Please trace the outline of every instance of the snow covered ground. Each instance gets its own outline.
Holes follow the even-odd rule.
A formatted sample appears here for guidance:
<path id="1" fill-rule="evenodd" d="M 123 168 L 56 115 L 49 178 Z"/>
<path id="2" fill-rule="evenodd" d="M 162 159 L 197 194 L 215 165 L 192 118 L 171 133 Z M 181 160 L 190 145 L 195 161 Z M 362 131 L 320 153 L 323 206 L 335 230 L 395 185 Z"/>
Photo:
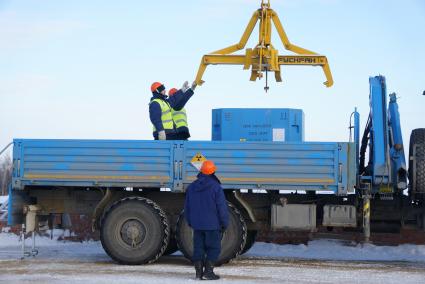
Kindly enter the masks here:
<path id="1" fill-rule="evenodd" d="M 263 243 L 256 243 L 248 253 L 232 262 L 215 270 L 223 277 L 218 283 L 343 283 L 425 283 L 425 245 L 402 245 L 394 247 L 367 245 L 358 245 L 330 240 L 317 240 L 305 245 L 279 245 Z M 58 241 L 45 238 L 37 238 L 39 253 L 36 257 L 19 260 L 20 242 L 17 236 L 0 232 L 0 282 L 17 283 L 29 282 L 34 283 L 81 283 L 162 283 L 184 283 L 193 281 L 194 271 L 189 262 L 178 253 L 161 259 L 154 264 L 141 266 L 125 266 L 114 263 L 104 252 L 99 242 L 89 242 L 79 243 Z M 26 245 L 30 245 L 29 239 Z"/>

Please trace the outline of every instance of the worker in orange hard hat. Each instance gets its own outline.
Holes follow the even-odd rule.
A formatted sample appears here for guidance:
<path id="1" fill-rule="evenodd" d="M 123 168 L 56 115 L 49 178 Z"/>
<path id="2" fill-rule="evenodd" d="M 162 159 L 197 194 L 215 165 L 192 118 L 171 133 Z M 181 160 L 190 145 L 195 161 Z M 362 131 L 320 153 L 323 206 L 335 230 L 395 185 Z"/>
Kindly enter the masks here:
<path id="1" fill-rule="evenodd" d="M 193 254 L 192 258 L 195 268 L 197 279 L 214 280 L 219 279 L 219 276 L 214 273 L 214 265 L 217 261 L 221 251 L 221 242 L 222 234 L 229 225 L 229 215 L 227 202 L 220 181 L 215 175 L 216 169 L 214 162 L 208 160 L 203 162 L 199 173 L 196 180 L 190 184 L 186 191 L 186 195 L 184 211 L 186 221 L 193 230 Z"/>
<path id="2" fill-rule="evenodd" d="M 190 136 L 187 119 L 187 114 L 185 108 L 180 109 L 182 110 L 178 110 L 172 109 L 172 116 L 174 123 L 176 127 L 177 136 L 177 140 L 187 140 Z M 175 88 L 173 88 L 169 90 L 168 95 L 170 97 L 177 93 L 179 91 Z"/>
<path id="3" fill-rule="evenodd" d="M 172 110 L 180 111 L 191 97 L 194 93 L 194 89 L 196 88 L 196 83 L 193 83 L 190 88 L 187 81 L 185 81 L 181 89 L 176 92 L 172 97 L 168 97 L 167 95 L 165 86 L 159 82 L 154 82 L 151 87 L 152 96 L 149 105 L 149 111 L 150 119 L 153 125 L 153 135 L 155 140 L 176 140 L 179 138 L 177 134 L 176 127 L 172 117 Z"/>
<path id="4" fill-rule="evenodd" d="M 175 94 L 178 90 L 175 88 L 171 88 L 168 93 L 168 95 L 169 97 Z"/>

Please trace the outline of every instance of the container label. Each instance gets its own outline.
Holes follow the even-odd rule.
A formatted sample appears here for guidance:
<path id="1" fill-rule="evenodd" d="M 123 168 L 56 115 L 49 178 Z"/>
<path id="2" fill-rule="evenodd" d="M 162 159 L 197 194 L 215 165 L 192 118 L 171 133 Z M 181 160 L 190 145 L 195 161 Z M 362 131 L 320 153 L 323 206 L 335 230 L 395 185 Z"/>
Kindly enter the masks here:
<path id="1" fill-rule="evenodd" d="M 283 128 L 273 128 L 273 140 L 271 141 L 284 142 L 285 140 L 285 129 Z"/>

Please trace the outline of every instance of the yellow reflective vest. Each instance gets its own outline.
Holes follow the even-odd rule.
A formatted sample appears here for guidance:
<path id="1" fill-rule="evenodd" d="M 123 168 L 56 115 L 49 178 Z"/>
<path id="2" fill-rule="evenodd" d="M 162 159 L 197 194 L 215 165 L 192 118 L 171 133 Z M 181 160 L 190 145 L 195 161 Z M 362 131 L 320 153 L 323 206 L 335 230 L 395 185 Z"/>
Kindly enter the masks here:
<path id="1" fill-rule="evenodd" d="M 172 109 L 172 117 L 177 129 L 181 127 L 187 127 L 188 129 L 187 116 L 186 111 L 184 108 L 178 111 Z"/>
<path id="2" fill-rule="evenodd" d="M 168 103 L 163 100 L 159 99 L 154 99 L 149 103 L 156 102 L 160 105 L 161 111 L 161 119 L 163 126 L 164 130 L 167 132 L 174 129 L 174 125 L 172 113 L 172 109 Z M 154 133 L 156 131 L 156 127 L 154 126 L 153 125 L 153 129 Z"/>

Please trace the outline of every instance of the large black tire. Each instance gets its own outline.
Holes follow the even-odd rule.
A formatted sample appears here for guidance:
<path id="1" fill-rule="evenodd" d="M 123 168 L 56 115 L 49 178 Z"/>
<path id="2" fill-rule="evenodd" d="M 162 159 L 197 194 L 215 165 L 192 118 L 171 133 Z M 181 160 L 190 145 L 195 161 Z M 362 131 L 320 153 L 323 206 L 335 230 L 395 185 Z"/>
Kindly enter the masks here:
<path id="1" fill-rule="evenodd" d="M 216 264 L 218 266 L 228 262 L 238 256 L 242 251 L 245 246 L 247 235 L 247 227 L 243 217 L 239 211 L 230 203 L 228 203 L 229 207 L 229 225 L 223 236 L 221 243 L 221 252 L 217 261 Z M 188 225 L 184 217 L 184 212 L 182 212 L 177 223 L 176 234 L 176 238 L 179 249 L 187 259 L 191 260 L 193 253 L 193 230 Z"/>
<path id="2" fill-rule="evenodd" d="M 258 232 L 257 230 L 248 230 L 247 234 L 247 238 L 246 243 L 241 253 L 240 253 L 241 255 L 244 254 L 251 249 L 251 248 L 254 244 L 255 243 Z"/>
<path id="3" fill-rule="evenodd" d="M 104 249 L 110 257 L 119 263 L 123 264 L 136 265 L 154 262 L 163 254 L 167 247 L 169 241 L 170 229 L 165 212 L 155 203 L 148 199 L 140 197 L 129 197 L 115 202 L 105 214 L 101 222 L 101 228 L 100 232 L 101 242 Z"/>
<path id="4" fill-rule="evenodd" d="M 410 188 L 415 190 L 411 193 L 415 196 L 418 193 L 424 196 L 425 192 L 425 128 L 413 129 L 410 137 L 409 150 L 409 178 Z M 414 158 L 413 156 L 413 148 L 415 144 L 420 145 L 416 147 L 416 154 Z M 414 174 L 414 168 L 416 168 L 416 172 Z M 414 162 L 412 158 L 415 160 Z"/>
<path id="5" fill-rule="evenodd" d="M 177 242 L 174 235 L 171 234 L 169 242 L 167 247 L 164 253 L 162 254 L 165 256 L 170 255 L 178 251 L 179 250 L 178 247 Z"/>

